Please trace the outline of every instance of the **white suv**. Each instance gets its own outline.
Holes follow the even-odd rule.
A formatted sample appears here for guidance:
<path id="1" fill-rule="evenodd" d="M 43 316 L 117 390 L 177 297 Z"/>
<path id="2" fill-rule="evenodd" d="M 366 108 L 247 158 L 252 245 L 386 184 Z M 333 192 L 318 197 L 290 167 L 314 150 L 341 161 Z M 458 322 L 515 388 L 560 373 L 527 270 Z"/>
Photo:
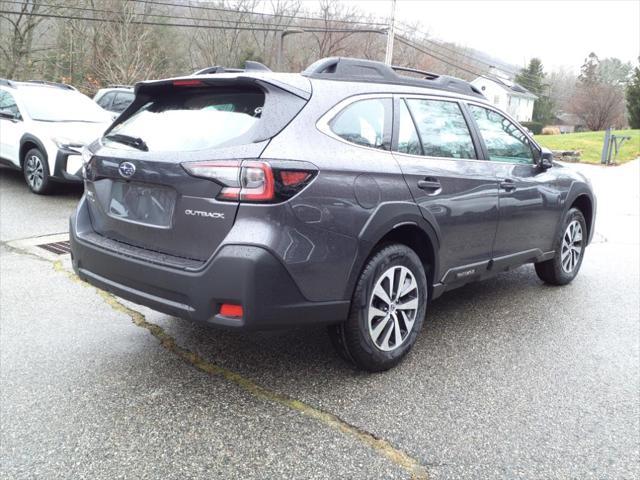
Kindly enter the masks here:
<path id="1" fill-rule="evenodd" d="M 45 82 L 17 82 L 0 79 L 0 163 L 23 171 L 26 182 L 34 193 L 44 194 L 50 191 L 53 182 L 82 182 L 81 172 L 82 166 L 81 149 L 100 136 L 113 121 L 113 114 L 102 109 L 89 98 L 68 85 Z"/>
<path id="2" fill-rule="evenodd" d="M 130 86 L 114 85 L 98 90 L 93 99 L 96 103 L 104 109 L 119 115 L 121 113 L 133 102 L 135 96 L 133 87 Z"/>

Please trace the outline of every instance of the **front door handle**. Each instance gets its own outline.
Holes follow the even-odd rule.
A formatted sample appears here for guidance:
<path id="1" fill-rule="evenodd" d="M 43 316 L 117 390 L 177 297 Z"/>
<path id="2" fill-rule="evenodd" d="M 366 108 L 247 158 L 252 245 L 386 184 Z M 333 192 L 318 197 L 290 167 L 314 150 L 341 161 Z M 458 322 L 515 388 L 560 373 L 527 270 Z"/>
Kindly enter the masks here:
<path id="1" fill-rule="evenodd" d="M 417 182 L 419 188 L 433 193 L 436 191 L 441 189 L 442 187 L 440 183 L 436 178 L 430 177 L 426 177 L 426 178 Z"/>
<path id="2" fill-rule="evenodd" d="M 509 178 L 505 179 L 500 182 L 500 188 L 504 189 L 506 191 L 512 191 L 516 190 L 516 185 L 514 180 Z"/>

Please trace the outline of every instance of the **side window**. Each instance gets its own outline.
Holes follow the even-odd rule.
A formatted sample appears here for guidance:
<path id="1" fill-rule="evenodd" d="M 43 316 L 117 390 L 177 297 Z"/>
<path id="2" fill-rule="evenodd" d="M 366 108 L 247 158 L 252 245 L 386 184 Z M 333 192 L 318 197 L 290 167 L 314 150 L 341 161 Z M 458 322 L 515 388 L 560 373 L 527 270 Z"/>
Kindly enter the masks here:
<path id="1" fill-rule="evenodd" d="M 8 113 L 15 117 L 20 118 L 20 113 L 17 105 L 13 97 L 10 93 L 0 89 L 0 111 Z"/>
<path id="2" fill-rule="evenodd" d="M 112 110 L 116 112 L 123 112 L 132 102 L 134 98 L 134 94 L 127 92 L 118 92 L 116 95 L 112 105 Z"/>
<path id="3" fill-rule="evenodd" d="M 423 153 L 421 144 L 417 134 L 416 128 L 410 113 L 404 101 L 400 102 L 398 145 L 398 151 L 402 153 L 417 155 L 422 155 Z"/>
<path id="4" fill-rule="evenodd" d="M 476 121 L 487 148 L 490 160 L 499 162 L 532 164 L 534 161 L 532 149 L 528 139 L 513 123 L 503 116 L 492 110 L 487 109 L 474 105 L 469 105 L 469 108 Z"/>
<path id="5" fill-rule="evenodd" d="M 112 101 L 115 95 L 115 92 L 108 92 L 99 99 L 97 103 L 101 107 L 105 109 L 109 109 Z"/>
<path id="6" fill-rule="evenodd" d="M 392 111 L 392 100 L 388 98 L 377 98 L 357 101 L 349 105 L 336 116 L 330 123 L 331 130 L 340 137 L 350 142 L 363 146 L 388 150 L 390 146 Z"/>
<path id="7" fill-rule="evenodd" d="M 461 110 L 457 103 L 448 101 L 416 99 L 408 99 L 407 103 L 416 125 L 425 156 L 466 159 L 477 159 L 471 135 Z"/>

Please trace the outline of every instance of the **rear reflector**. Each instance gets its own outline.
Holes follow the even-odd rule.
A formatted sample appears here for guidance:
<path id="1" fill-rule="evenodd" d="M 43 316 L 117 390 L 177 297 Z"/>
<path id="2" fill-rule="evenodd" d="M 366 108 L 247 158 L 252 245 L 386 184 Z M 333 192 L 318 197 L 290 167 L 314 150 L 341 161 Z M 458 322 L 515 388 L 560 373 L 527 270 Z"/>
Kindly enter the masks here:
<path id="1" fill-rule="evenodd" d="M 227 317 L 231 317 L 242 318 L 243 314 L 243 309 L 241 305 L 229 304 L 222 304 L 219 311 L 220 315 Z"/>
<path id="2" fill-rule="evenodd" d="M 287 187 L 296 186 L 305 182 L 310 178 L 311 174 L 305 171 L 281 171 L 280 174 L 282 180 L 282 184 Z"/>

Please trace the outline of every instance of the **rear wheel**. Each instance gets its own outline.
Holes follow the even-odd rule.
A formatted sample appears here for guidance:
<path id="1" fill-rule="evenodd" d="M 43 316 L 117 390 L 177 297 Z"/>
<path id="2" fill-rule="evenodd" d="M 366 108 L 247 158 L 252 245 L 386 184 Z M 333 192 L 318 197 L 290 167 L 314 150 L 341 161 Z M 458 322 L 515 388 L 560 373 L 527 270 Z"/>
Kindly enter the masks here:
<path id="1" fill-rule="evenodd" d="M 557 238 L 554 247 L 556 252 L 554 257 L 547 261 L 535 264 L 536 273 L 544 282 L 555 285 L 564 285 L 570 283 L 577 275 L 580 269 L 584 255 L 587 238 L 586 222 L 581 211 L 575 208 L 571 208 L 567 213 L 565 217 L 559 238 Z"/>
<path id="2" fill-rule="evenodd" d="M 374 372 L 387 370 L 398 364 L 411 349 L 422 326 L 426 310 L 427 298 L 427 282 L 424 268 L 417 254 L 405 245 L 393 244 L 382 249 L 370 258 L 360 276 L 353 296 L 350 314 L 347 322 L 329 327 L 329 333 L 333 343 L 343 358 L 352 362 L 359 368 Z"/>
<path id="3" fill-rule="evenodd" d="M 35 148 L 28 151 L 24 159 L 23 166 L 23 171 L 25 180 L 31 191 L 37 194 L 47 194 L 51 189 L 51 180 L 48 165 L 44 155 L 39 149 Z"/>

